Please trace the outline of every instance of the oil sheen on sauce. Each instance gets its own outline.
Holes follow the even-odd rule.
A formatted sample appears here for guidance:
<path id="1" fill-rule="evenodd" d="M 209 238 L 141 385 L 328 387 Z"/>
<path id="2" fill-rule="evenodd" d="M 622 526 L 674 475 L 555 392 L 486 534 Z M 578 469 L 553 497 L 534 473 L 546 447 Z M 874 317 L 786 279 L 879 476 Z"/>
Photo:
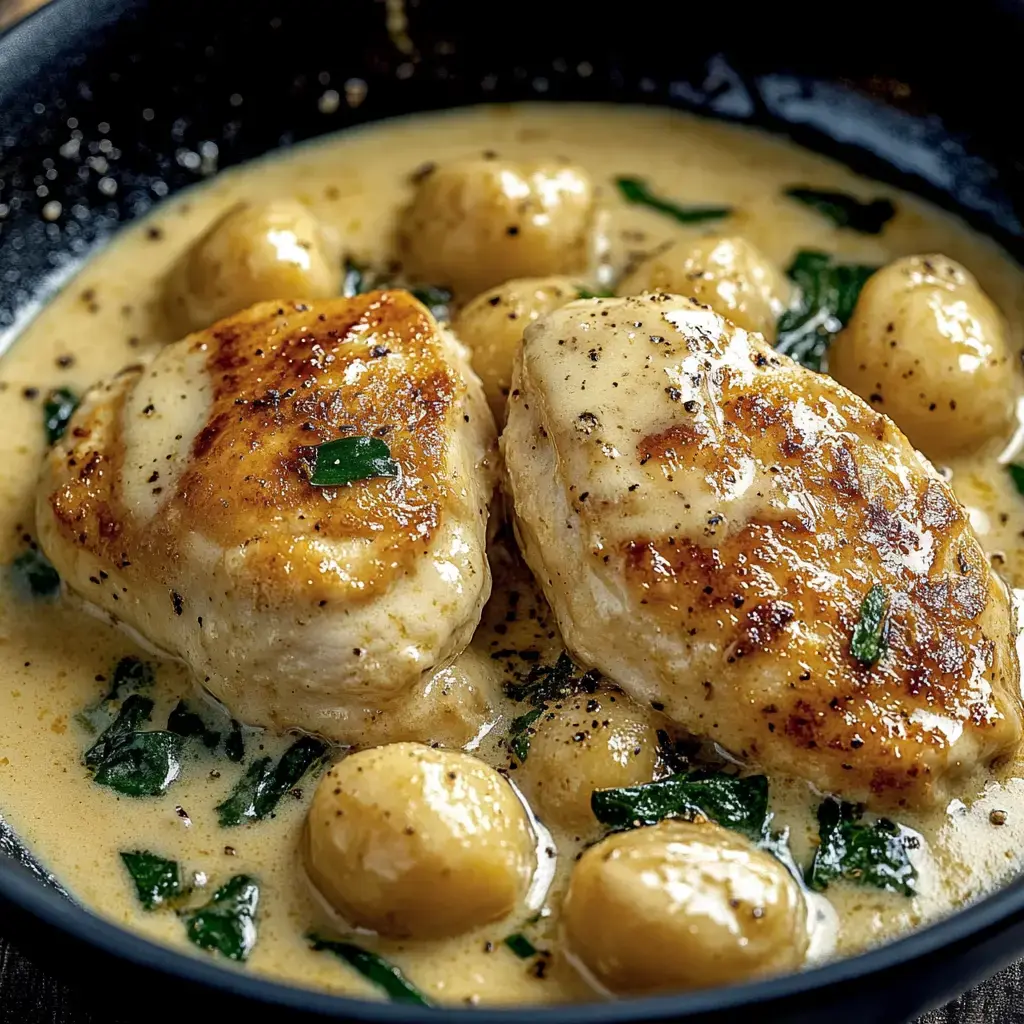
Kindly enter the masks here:
<path id="1" fill-rule="evenodd" d="M 338 232 L 353 257 L 383 265 L 390 255 L 396 215 L 409 197 L 409 175 L 418 165 L 494 151 L 511 159 L 565 158 L 584 167 L 601 186 L 611 213 L 612 260 L 619 265 L 668 241 L 699 234 L 645 208 L 625 205 L 614 195 L 613 179 L 630 175 L 674 183 L 673 192 L 691 203 L 735 206 L 729 231 L 748 238 L 783 267 L 797 249 L 817 248 L 851 261 L 880 264 L 911 253 L 942 252 L 970 269 L 1010 323 L 1014 352 L 1024 347 L 1024 277 L 997 247 L 945 213 L 885 186 L 866 183 L 842 166 L 768 136 L 664 111 L 552 105 L 484 108 L 391 121 L 328 138 L 228 172 L 163 206 L 146 221 L 118 235 L 34 320 L 0 364 L 0 463 L 0 563 L 10 563 L 33 535 L 33 490 L 43 452 L 42 395 L 60 385 L 80 393 L 93 382 L 147 356 L 173 337 L 158 300 L 161 281 L 175 258 L 221 213 L 238 200 L 296 196 Z M 305 937 L 328 913 L 304 880 L 297 853 L 308 793 L 287 797 L 271 820 L 231 830 L 219 828 L 214 810 L 238 777 L 240 766 L 208 757 L 192 763 L 165 797 L 133 800 L 92 783 L 80 760 L 91 739 L 75 716 L 106 693 L 111 667 L 125 654 L 145 654 L 126 636 L 66 597 L 50 603 L 27 601 L 4 578 L 0 614 L 0 813 L 72 895 L 97 913 L 157 940 L 192 951 L 176 915 L 147 913 L 139 907 L 117 851 L 148 848 L 179 861 L 187 875 L 201 871 L 212 887 L 243 871 L 259 878 L 262 890 L 258 945 L 245 969 L 301 985 L 380 998 L 374 987 L 335 959 L 310 950 Z M 916 857 L 920 892 L 915 899 L 837 884 L 828 891 L 836 953 L 849 953 L 898 935 L 979 896 L 1021 866 L 1024 833 L 1024 765 L 1010 765 L 941 812 L 900 818 L 925 839 Z M 554 835 L 555 871 L 545 914 L 530 933 L 536 945 L 553 953 L 540 973 L 501 944 L 523 921 L 504 920 L 455 939 L 430 942 L 365 941 L 398 964 L 429 998 L 448 1003 L 510 1003 L 594 999 L 594 994 L 558 952 L 556 907 L 575 854 L 592 836 Z M 496 590 L 470 652 L 456 664 L 488 692 L 499 692 L 504 661 L 490 657 L 498 649 L 535 647 L 552 660 L 562 648 L 543 602 L 533 596 L 528 574 L 498 541 L 492 553 Z M 1013 454 L 998 447 L 945 467 L 996 567 L 1017 587 L 1024 586 L 1024 504 L 1002 464 Z M 844 231 L 780 194 L 787 185 L 809 182 L 821 188 L 891 197 L 899 212 L 879 237 Z M 794 854 L 805 862 L 812 848 L 817 795 L 805 783 L 771 780 L 776 823 L 791 827 Z M 154 722 L 195 689 L 183 666 L 159 662 Z M 501 698 L 492 722 L 471 742 L 475 753 L 499 766 L 508 762 L 496 742 L 517 710 Z M 263 734 L 249 741 L 276 755 L 287 740 Z M 522 595 L 509 622 L 508 591 Z"/>

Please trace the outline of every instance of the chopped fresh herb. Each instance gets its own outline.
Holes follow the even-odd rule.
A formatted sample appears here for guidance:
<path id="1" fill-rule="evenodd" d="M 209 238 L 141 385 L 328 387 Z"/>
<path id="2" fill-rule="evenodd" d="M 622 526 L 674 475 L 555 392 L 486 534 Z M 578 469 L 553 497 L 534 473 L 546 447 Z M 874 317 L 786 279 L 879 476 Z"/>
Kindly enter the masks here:
<path id="1" fill-rule="evenodd" d="M 245 961 L 255 945 L 257 939 L 256 914 L 260 896 L 258 883 L 248 875 L 237 875 L 215 892 L 210 902 L 198 909 L 185 914 L 187 935 L 194 944 L 201 948 L 218 952 L 232 960 Z"/>
<path id="2" fill-rule="evenodd" d="M 97 767 L 109 757 L 117 747 L 126 742 L 141 725 L 149 721 L 155 703 L 149 698 L 134 694 L 125 700 L 117 716 L 84 755 L 84 763 L 89 767 Z"/>
<path id="3" fill-rule="evenodd" d="M 139 731 L 139 726 L 149 721 L 153 708 L 153 700 L 133 693 L 124 702 L 116 718 L 85 753 L 84 764 L 94 770 L 94 781 L 126 795 L 135 796 L 160 796 L 180 774 L 184 737 L 165 731 Z"/>
<path id="4" fill-rule="evenodd" d="M 802 186 L 796 186 L 785 189 L 785 195 L 814 209 L 840 228 L 849 228 L 864 234 L 876 235 L 882 231 L 886 223 L 894 216 L 896 211 L 892 202 L 887 199 L 876 199 L 865 203 L 844 193 L 819 190 Z"/>
<path id="5" fill-rule="evenodd" d="M 317 951 L 329 951 L 345 961 L 369 981 L 381 989 L 393 1002 L 426 1006 L 430 1005 L 429 1000 L 408 980 L 400 969 L 378 955 L 352 943 L 325 940 L 315 936 L 310 936 L 312 948 Z"/>
<path id="6" fill-rule="evenodd" d="M 126 795 L 138 797 L 162 795 L 171 783 L 177 779 L 181 770 L 181 757 L 185 742 L 184 737 L 165 731 L 134 732 L 95 768 L 94 781 Z"/>
<path id="7" fill-rule="evenodd" d="M 1024 466 L 1012 463 L 1006 466 L 1012 481 L 1017 490 L 1020 494 L 1024 495 Z"/>
<path id="8" fill-rule="evenodd" d="M 503 940 L 505 945 L 518 957 L 522 959 L 527 959 L 536 955 L 538 951 L 534 945 L 521 933 L 515 933 L 508 936 Z"/>
<path id="9" fill-rule="evenodd" d="M 240 763 L 244 757 L 244 742 L 241 725 L 237 720 L 232 719 L 230 725 L 230 729 L 224 741 L 225 753 L 229 760 L 236 763 Z"/>
<path id="10" fill-rule="evenodd" d="M 610 290 L 594 290 L 584 287 L 577 287 L 577 299 L 586 299 L 612 297 L 614 296 L 614 292 Z"/>
<path id="11" fill-rule="evenodd" d="M 506 695 L 514 701 L 530 703 L 533 707 L 540 707 L 554 700 L 562 699 L 580 690 L 591 691 L 596 687 L 599 676 L 593 669 L 577 677 L 575 664 L 566 652 L 562 652 L 553 665 L 535 664 L 530 670 L 525 681 L 505 684 Z M 519 652 L 521 657 L 527 652 Z"/>
<path id="12" fill-rule="evenodd" d="M 860 617 L 854 628 L 850 643 L 850 653 L 864 665 L 870 666 L 876 663 L 885 651 L 887 645 L 888 625 L 888 595 L 884 586 L 873 585 L 863 600 L 860 609 Z"/>
<path id="13" fill-rule="evenodd" d="M 657 196 L 651 192 L 644 180 L 633 178 L 618 178 L 615 183 L 621 195 L 628 203 L 644 205 L 671 217 L 682 224 L 694 224 L 726 217 L 732 213 L 732 207 L 724 206 L 684 206 Z"/>
<path id="14" fill-rule="evenodd" d="M 308 772 L 323 764 L 327 751 L 326 744 L 312 737 L 304 736 L 291 745 L 275 765 L 271 757 L 262 757 L 253 762 L 226 799 L 216 807 L 222 827 L 233 827 L 248 821 L 261 820 L 273 811 L 283 796 L 297 785 Z"/>
<path id="15" fill-rule="evenodd" d="M 352 297 L 370 290 L 366 287 L 367 281 L 367 268 L 346 257 L 343 267 L 342 289 L 341 293 L 343 297 Z"/>
<path id="16" fill-rule="evenodd" d="M 38 548 L 30 548 L 17 557 L 10 565 L 16 587 L 35 598 L 48 598 L 58 595 L 60 588 L 60 577 L 55 569 L 43 553 Z"/>
<path id="17" fill-rule="evenodd" d="M 44 417 L 44 426 L 48 443 L 52 445 L 64 434 L 68 424 L 78 404 L 78 398 L 72 392 L 65 388 L 58 388 L 50 391 L 46 397 L 43 407 Z"/>
<path id="18" fill-rule="evenodd" d="M 440 321 L 446 321 L 451 319 L 451 313 L 450 304 L 454 294 L 448 289 L 441 287 L 429 285 L 424 285 L 409 289 L 411 294 L 428 308 L 433 316 Z"/>
<path id="19" fill-rule="evenodd" d="M 508 748 L 520 764 L 526 761 L 531 737 L 530 728 L 544 713 L 544 708 L 536 708 L 514 719 L 510 724 L 508 742 Z"/>
<path id="20" fill-rule="evenodd" d="M 329 441 L 314 447 L 315 457 L 309 479 L 310 483 L 317 487 L 336 487 L 371 478 L 399 476 L 400 467 L 391 457 L 391 452 L 386 442 L 380 438 L 357 435 Z"/>
<path id="21" fill-rule="evenodd" d="M 828 348 L 833 338 L 848 323 L 864 284 L 877 268 L 858 264 L 836 264 L 828 254 L 806 250 L 799 252 L 786 272 L 799 288 L 797 303 L 778 319 L 776 349 L 811 369 L 820 371 Z"/>
<path id="22" fill-rule="evenodd" d="M 602 824 L 621 829 L 655 824 L 665 818 L 701 814 L 711 820 L 758 840 L 765 835 L 768 818 L 768 781 L 764 775 L 741 777 L 720 773 L 708 774 L 695 773 L 687 775 L 675 775 L 662 780 L 633 787 L 597 790 L 591 795 L 591 807 L 595 816 Z"/>
<path id="23" fill-rule="evenodd" d="M 201 715 L 191 710 L 185 700 L 180 700 L 168 716 L 167 730 L 186 738 L 200 737 L 204 745 L 210 749 L 216 748 L 220 742 L 221 736 L 219 732 L 208 729 Z"/>
<path id="24" fill-rule="evenodd" d="M 76 717 L 80 724 L 88 731 L 94 734 L 106 728 L 114 718 L 113 703 L 152 685 L 155 679 L 155 673 L 152 665 L 134 656 L 125 656 L 118 661 L 111 674 L 111 683 L 107 692 L 98 703 L 80 712 Z"/>
<path id="25" fill-rule="evenodd" d="M 863 808 L 828 797 L 818 808 L 818 816 L 820 844 L 807 875 L 807 882 L 814 890 L 823 891 L 833 880 L 845 880 L 909 896 L 915 894 L 917 874 L 907 851 L 919 841 L 909 830 L 887 819 L 879 819 L 872 823 L 861 822 Z"/>
<path id="26" fill-rule="evenodd" d="M 158 906 L 183 894 L 179 865 L 176 861 L 165 859 L 147 851 L 121 851 L 120 856 L 134 882 L 139 900 L 146 910 L 153 910 Z"/>

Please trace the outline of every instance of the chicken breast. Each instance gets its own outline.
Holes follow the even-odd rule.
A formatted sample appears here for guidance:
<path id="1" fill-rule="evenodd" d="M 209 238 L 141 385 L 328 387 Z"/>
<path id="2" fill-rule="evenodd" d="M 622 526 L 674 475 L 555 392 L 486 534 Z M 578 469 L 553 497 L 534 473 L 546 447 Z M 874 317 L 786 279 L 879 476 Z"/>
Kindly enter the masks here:
<path id="1" fill-rule="evenodd" d="M 994 573 L 950 490 L 889 419 L 826 376 L 806 370 L 692 299 L 659 294 L 573 302 L 528 328 L 516 368 L 503 442 L 522 551 L 552 604 L 567 644 L 581 662 L 597 668 L 633 695 L 762 769 L 803 777 L 820 788 L 879 806 L 943 801 L 968 774 L 1019 745 L 1022 718 L 1014 620 L 1007 588 Z"/>
<path id="2" fill-rule="evenodd" d="M 46 462 L 37 494 L 37 523 L 41 544 L 69 587 L 162 651 L 186 662 L 209 690 L 245 722 L 279 728 L 297 727 L 344 742 L 366 714 L 398 699 L 427 673 L 451 661 L 469 642 L 490 589 L 485 529 L 496 471 L 496 433 L 480 384 L 459 345 L 411 295 L 396 290 L 312 303 L 262 303 L 167 347 L 146 367 L 132 367 L 90 392 Z M 334 487 L 311 485 L 316 444 L 353 435 L 385 439 L 398 473 Z"/>

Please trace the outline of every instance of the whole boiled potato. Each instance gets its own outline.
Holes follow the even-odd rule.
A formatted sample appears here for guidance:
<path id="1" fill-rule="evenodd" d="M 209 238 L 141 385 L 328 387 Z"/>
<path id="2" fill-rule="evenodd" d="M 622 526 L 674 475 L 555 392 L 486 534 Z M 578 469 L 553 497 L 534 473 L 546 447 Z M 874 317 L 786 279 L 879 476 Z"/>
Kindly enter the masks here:
<path id="1" fill-rule="evenodd" d="M 839 381 L 893 419 L 914 445 L 936 461 L 975 449 L 991 438 L 1009 434 L 1020 389 L 1019 375 L 1002 315 L 966 268 L 941 254 L 900 258 L 874 274 L 864 286 L 849 324 L 834 342 L 828 357 L 829 372 Z"/>
<path id="2" fill-rule="evenodd" d="M 588 849 L 574 867 L 563 907 L 564 934 L 569 953 L 595 981 L 613 993 L 626 994 L 710 987 L 798 969 L 804 961 L 808 943 L 806 902 L 798 885 L 781 863 L 740 836 L 716 825 L 675 820 L 612 835 Z"/>
<path id="3" fill-rule="evenodd" d="M 563 163 L 522 164 L 494 159 L 463 159 L 437 168 L 421 180 L 399 227 L 399 244 L 405 270 L 412 278 L 452 288 L 458 297 L 467 298 L 512 278 L 568 274 L 585 270 L 590 260 L 595 210 L 594 186 L 585 170 Z"/>
<path id="4" fill-rule="evenodd" d="M 694 298 L 745 330 L 760 332 L 770 343 L 775 340 L 777 319 L 784 309 L 790 290 L 787 280 L 775 265 L 750 242 L 741 237 L 708 237 L 697 240 L 678 242 L 647 259 L 622 280 L 617 290 L 619 295 L 632 295 L 647 292 L 664 292 Z"/>
<path id="5" fill-rule="evenodd" d="M 309 811 L 305 839 L 305 862 L 311 881 L 348 923 L 392 937 L 434 938 L 455 935 L 511 913 L 526 893 L 535 868 L 535 841 L 525 809 L 509 783 L 493 769 L 469 754 L 412 743 L 393 743 L 352 754 L 333 766 L 320 782 Z"/>
<path id="6" fill-rule="evenodd" d="M 547 710 L 533 725 L 526 759 L 514 775 L 541 821 L 582 834 L 598 825 L 591 809 L 591 795 L 594 790 L 630 786 L 652 781 L 657 759 L 657 735 L 649 714 L 619 691 L 603 688 L 592 694 L 584 693 L 568 698 Z"/>
<path id="7" fill-rule="evenodd" d="M 169 314 L 182 334 L 197 330 L 261 301 L 321 298 L 338 294 L 340 283 L 340 253 L 337 245 L 306 206 L 293 199 L 278 199 L 261 203 L 241 203 L 228 210 L 184 254 L 172 270 L 166 283 L 166 302 Z"/>
<path id="8" fill-rule="evenodd" d="M 476 297 L 463 308 L 453 323 L 453 329 L 461 341 L 470 349 L 473 368 L 483 382 L 487 399 L 499 429 L 504 422 L 507 398 L 509 393 L 513 363 L 526 327 L 540 317 L 578 298 L 581 290 L 571 279 L 561 276 L 510 280 Z"/>

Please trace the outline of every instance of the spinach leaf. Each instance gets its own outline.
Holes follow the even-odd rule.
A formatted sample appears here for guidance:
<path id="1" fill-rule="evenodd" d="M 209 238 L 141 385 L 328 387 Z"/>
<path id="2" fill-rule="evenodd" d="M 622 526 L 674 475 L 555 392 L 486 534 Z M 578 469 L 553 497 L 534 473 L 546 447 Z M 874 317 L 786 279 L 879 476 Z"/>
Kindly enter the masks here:
<path id="1" fill-rule="evenodd" d="M 185 700 L 181 699 L 168 716 L 167 729 L 171 732 L 186 738 L 200 737 L 204 745 L 209 749 L 217 748 L 221 737 L 219 732 L 208 729 L 201 715 L 191 709 Z"/>
<path id="2" fill-rule="evenodd" d="M 820 806 L 817 813 L 820 843 L 807 875 L 808 886 L 819 891 L 826 889 L 832 881 L 840 879 L 909 896 L 915 894 L 917 873 L 907 851 L 919 842 L 907 829 L 887 819 L 879 819 L 872 823 L 862 823 L 863 808 L 828 797 Z"/>
<path id="3" fill-rule="evenodd" d="M 352 943 L 326 940 L 313 935 L 310 939 L 312 948 L 317 951 L 329 951 L 349 964 L 369 981 L 386 993 L 392 1002 L 425 1006 L 431 1005 L 428 999 L 408 980 L 400 969 L 380 956 Z"/>
<path id="4" fill-rule="evenodd" d="M 782 314 L 777 325 L 776 349 L 811 369 L 821 371 L 825 354 L 834 336 L 846 325 L 852 314 L 861 290 L 868 279 L 878 268 L 859 264 L 836 264 L 828 254 L 806 250 L 798 253 L 786 273 L 799 289 L 799 298 L 794 306 Z"/>
<path id="5" fill-rule="evenodd" d="M 176 861 L 165 859 L 147 851 L 121 851 L 120 856 L 134 882 L 140 903 L 147 910 L 154 910 L 157 906 L 183 895 L 179 865 Z"/>
<path id="6" fill-rule="evenodd" d="M 51 598 L 59 593 L 61 580 L 57 572 L 39 548 L 30 548 L 17 557 L 10 565 L 15 585 L 21 591 L 35 598 Z"/>
<path id="7" fill-rule="evenodd" d="M 80 724 L 89 732 L 96 733 L 106 728 L 113 718 L 112 703 L 153 684 L 155 677 L 153 666 L 137 657 L 129 655 L 121 658 L 116 664 L 111 674 L 111 682 L 109 690 L 98 703 L 80 712 L 76 717 Z"/>
<path id="8" fill-rule="evenodd" d="M 431 285 L 423 285 L 409 289 L 411 294 L 428 308 L 437 321 L 447 321 L 451 319 L 451 311 L 450 304 L 454 294 L 449 289 Z"/>
<path id="9" fill-rule="evenodd" d="M 52 445 L 64 434 L 68 424 L 80 400 L 72 392 L 65 388 L 58 388 L 50 391 L 46 396 L 43 407 L 44 419 L 44 426 L 48 444 Z"/>
<path id="10" fill-rule="evenodd" d="M 577 677 L 576 666 L 568 655 L 563 651 L 553 665 L 533 665 L 524 681 L 506 683 L 504 687 L 507 696 L 515 702 L 527 702 L 535 707 L 541 707 L 552 701 L 562 699 L 580 690 L 591 692 L 595 689 L 600 677 L 596 670 L 590 670 Z"/>
<path id="11" fill-rule="evenodd" d="M 683 224 L 694 224 L 726 217 L 733 212 L 730 206 L 684 206 L 657 196 L 650 191 L 645 181 L 640 179 L 623 177 L 616 179 L 615 183 L 622 197 L 630 204 L 644 205 L 668 216 Z"/>
<path id="12" fill-rule="evenodd" d="M 357 435 L 329 441 L 314 447 L 314 460 L 309 479 L 310 484 L 316 487 L 335 487 L 370 478 L 395 477 L 399 475 L 400 467 L 390 456 L 390 450 L 386 442 L 379 438 Z"/>
<path id="13" fill-rule="evenodd" d="M 850 643 L 851 655 L 864 665 L 870 666 L 876 663 L 884 653 L 887 647 L 888 633 L 888 596 L 885 586 L 873 585 L 863 600 L 860 609 L 860 617 L 854 628 Z"/>
<path id="14" fill-rule="evenodd" d="M 133 732 L 130 737 L 118 745 L 96 767 L 94 781 L 129 796 L 158 796 L 166 792 L 167 787 L 179 777 L 181 770 L 181 757 L 185 743 L 185 737 L 165 731 Z"/>
<path id="15" fill-rule="evenodd" d="M 1008 472 L 1014 485 L 1019 493 L 1024 495 L 1024 465 L 1011 463 L 1006 466 Z"/>
<path id="16" fill-rule="evenodd" d="M 508 745 L 509 750 L 520 764 L 526 761 L 531 737 L 530 727 L 544 714 L 544 707 L 534 709 L 516 718 L 511 722 L 509 730 Z"/>
<path id="17" fill-rule="evenodd" d="M 675 775 L 662 780 L 626 788 L 595 790 L 591 797 L 591 808 L 598 821 L 613 828 L 624 829 L 654 824 L 668 817 L 701 814 L 720 825 L 734 829 L 756 840 L 766 835 L 768 819 L 768 779 L 762 775 L 742 777 L 716 773 L 698 773 Z"/>
<path id="18" fill-rule="evenodd" d="M 346 257 L 343 266 L 342 288 L 341 293 L 343 297 L 352 297 L 370 290 L 367 286 L 367 267 L 356 263 L 351 257 Z"/>
<path id="19" fill-rule="evenodd" d="M 614 297 L 614 292 L 610 290 L 594 290 L 584 287 L 577 287 L 577 299 L 588 299 L 597 298 Z"/>
<path id="20" fill-rule="evenodd" d="M 785 195 L 814 209 L 840 228 L 849 228 L 864 234 L 878 235 L 883 229 L 885 224 L 894 216 L 896 211 L 892 202 L 887 199 L 876 199 L 865 203 L 844 193 L 820 190 L 802 186 L 786 188 Z"/>
<path id="21" fill-rule="evenodd" d="M 305 735 L 291 745 L 275 765 L 271 757 L 262 757 L 253 762 L 226 799 L 216 807 L 222 827 L 233 827 L 248 821 L 261 820 L 273 811 L 284 795 L 298 784 L 306 773 L 323 764 L 327 753 L 326 743 Z"/>
<path id="22" fill-rule="evenodd" d="M 521 933 L 515 933 L 508 936 L 503 940 L 505 945 L 520 959 L 527 959 L 536 955 L 538 951 L 534 945 Z"/>
<path id="23" fill-rule="evenodd" d="M 236 875 L 216 891 L 208 904 L 184 915 L 188 938 L 200 948 L 219 952 L 232 960 L 245 961 L 255 945 L 257 938 L 256 915 L 260 894 L 258 883 L 248 875 Z"/>
<path id="24" fill-rule="evenodd" d="M 84 755 L 84 763 L 89 767 L 96 768 L 109 757 L 117 747 L 126 742 L 139 727 L 150 719 L 154 705 L 152 700 L 137 694 L 132 694 L 124 702 L 117 716 Z"/>
<path id="25" fill-rule="evenodd" d="M 244 757 L 244 742 L 241 725 L 237 720 L 231 718 L 230 729 L 224 742 L 225 753 L 229 760 L 236 763 L 240 763 Z"/>

